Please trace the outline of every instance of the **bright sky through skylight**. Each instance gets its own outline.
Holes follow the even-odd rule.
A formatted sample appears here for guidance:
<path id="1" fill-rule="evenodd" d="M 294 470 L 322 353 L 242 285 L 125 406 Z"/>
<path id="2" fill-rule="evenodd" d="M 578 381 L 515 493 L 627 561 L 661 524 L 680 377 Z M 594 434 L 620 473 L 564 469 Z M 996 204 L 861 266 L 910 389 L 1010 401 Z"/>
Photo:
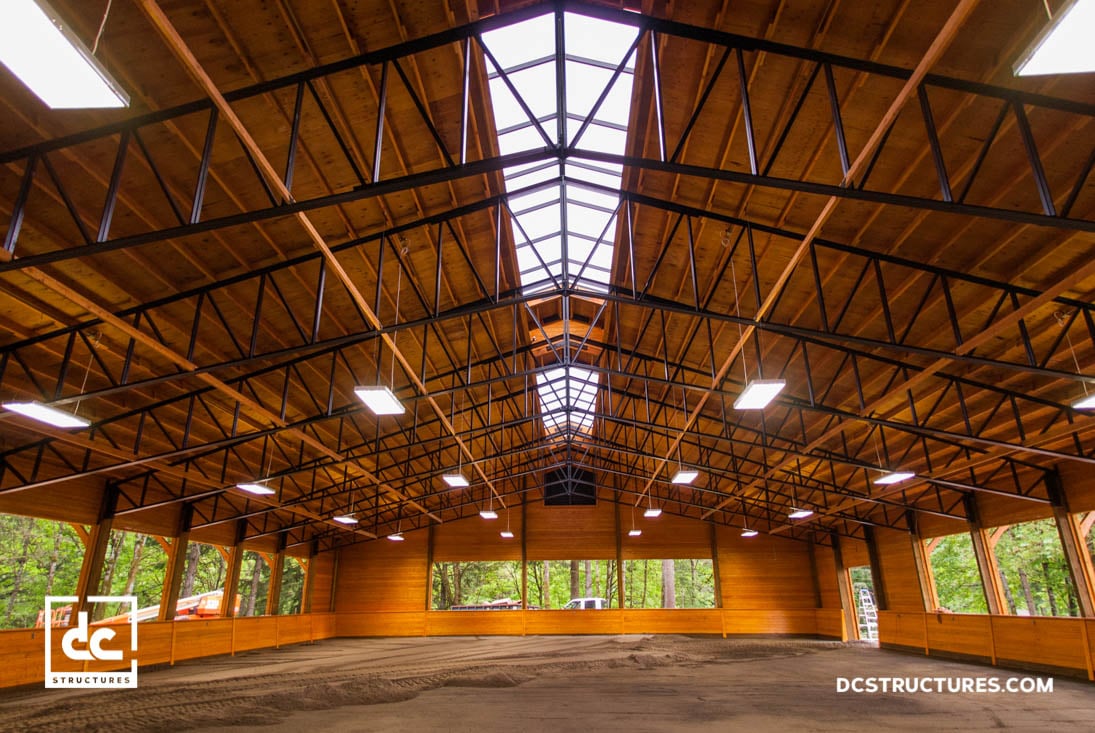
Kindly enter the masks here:
<path id="1" fill-rule="evenodd" d="M 575 147 L 617 154 L 624 154 L 634 71 L 634 53 L 629 53 L 639 32 L 633 27 L 568 13 L 564 15 L 565 41 L 565 83 L 566 141 L 558 140 L 558 110 L 555 55 L 554 16 L 550 14 L 486 33 L 482 39 L 506 77 L 488 62 L 489 84 L 502 155 L 557 145 L 574 145 L 583 123 L 590 119 Z M 622 172 L 619 166 L 603 165 L 594 166 L 554 162 L 530 164 L 504 170 L 507 191 L 515 191 L 551 181 L 546 188 L 509 198 L 521 283 L 526 293 L 556 290 L 566 282 L 581 289 L 604 293 L 610 280 L 619 199 L 582 184 L 588 183 L 619 190 Z M 531 119 L 506 83 L 507 79 L 535 118 Z M 626 58 L 623 70 L 613 83 L 613 72 Z M 607 87 L 608 93 L 594 114 L 592 109 Z"/>
<path id="2" fill-rule="evenodd" d="M 503 155 L 556 145 L 624 155 L 630 112 L 637 28 L 568 13 L 564 14 L 566 140 L 559 140 L 559 115 L 555 55 L 555 16 L 550 14 L 483 34 L 483 42 L 499 66 L 487 62 L 492 103 L 499 139 L 499 150 Z M 613 193 L 621 188 L 622 168 L 608 164 L 542 162 L 504 169 L 506 191 L 521 191 L 540 186 L 509 198 L 520 280 L 524 292 L 554 292 L 565 285 L 592 292 L 606 292 L 610 281 L 619 197 Z M 571 435 L 592 430 L 600 375 L 583 367 L 569 366 L 550 370 L 538 377 L 537 388 L 545 431 L 549 436 Z M 623 64 L 622 73 L 613 81 L 613 74 Z M 604 101 L 596 104 L 607 88 Z"/>

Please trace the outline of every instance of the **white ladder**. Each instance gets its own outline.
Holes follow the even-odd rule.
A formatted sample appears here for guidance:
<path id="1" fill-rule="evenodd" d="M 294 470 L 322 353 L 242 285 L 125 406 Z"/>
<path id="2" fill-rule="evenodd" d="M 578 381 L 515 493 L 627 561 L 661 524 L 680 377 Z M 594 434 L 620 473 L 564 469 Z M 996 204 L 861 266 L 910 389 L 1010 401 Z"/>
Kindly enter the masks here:
<path id="1" fill-rule="evenodd" d="M 859 616 L 858 621 L 861 640 L 878 640 L 878 622 L 877 611 L 872 592 L 869 588 L 862 586 L 858 590 L 858 598 Z"/>

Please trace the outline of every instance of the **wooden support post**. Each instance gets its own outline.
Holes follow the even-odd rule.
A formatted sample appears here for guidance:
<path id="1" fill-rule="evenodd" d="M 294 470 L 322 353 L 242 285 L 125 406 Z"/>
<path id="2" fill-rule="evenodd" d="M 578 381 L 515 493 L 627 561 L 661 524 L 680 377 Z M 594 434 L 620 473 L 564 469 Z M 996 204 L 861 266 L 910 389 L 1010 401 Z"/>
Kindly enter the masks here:
<path id="1" fill-rule="evenodd" d="M 165 567 L 165 575 L 161 598 L 158 620 L 163 621 L 169 621 L 175 618 L 176 611 L 182 580 L 186 565 L 188 544 L 193 515 L 193 505 L 189 503 L 182 504 L 177 532 L 170 549 Z"/>
<path id="2" fill-rule="evenodd" d="M 426 593 L 424 610 L 428 612 L 432 609 L 433 593 L 433 577 L 435 533 L 435 526 L 432 522 L 428 527 L 427 542 L 426 565 Z"/>
<path id="3" fill-rule="evenodd" d="M 884 577 L 883 576 L 880 556 L 878 550 L 874 527 L 864 526 L 864 532 L 866 541 L 875 597 L 875 602 L 878 610 L 888 610 L 889 606 Z"/>
<path id="4" fill-rule="evenodd" d="M 856 621 L 856 613 L 854 600 L 852 593 L 848 570 L 845 565 L 843 559 L 839 535 L 832 534 L 832 543 L 835 568 L 837 579 L 837 584 L 843 619 L 843 625 L 844 641 L 854 640 L 858 638 L 858 625 Z"/>
<path id="5" fill-rule="evenodd" d="M 115 485 L 108 484 L 103 493 L 97 521 L 89 530 L 85 543 L 85 551 L 76 590 L 77 601 L 73 606 L 70 623 L 74 623 L 79 612 L 88 610 L 88 597 L 96 595 L 100 592 L 100 582 L 117 503 L 118 491 Z"/>
<path id="6" fill-rule="evenodd" d="M 340 568 L 341 549 L 335 551 L 333 560 L 331 588 L 326 610 L 333 613 L 336 609 L 336 597 Z"/>
<path id="7" fill-rule="evenodd" d="M 996 559 L 985 529 L 981 526 L 976 497 L 972 493 L 963 497 L 975 556 L 978 566 L 989 614 L 998 615 L 1005 614 L 1009 611 L 1003 603 L 1004 593 Z"/>
<path id="8" fill-rule="evenodd" d="M 619 501 L 615 501 L 614 506 L 615 534 L 615 549 L 617 585 L 617 606 L 620 610 L 624 608 L 624 601 L 622 579 L 623 575 L 622 530 Z M 616 497 L 619 498 L 618 492 Z"/>
<path id="9" fill-rule="evenodd" d="M 319 544 L 318 540 L 313 540 L 310 549 L 309 557 L 306 562 L 300 609 L 300 614 L 312 614 L 313 600 L 316 570 L 317 563 L 316 559 L 319 553 Z"/>
<path id="10" fill-rule="evenodd" d="M 929 558 L 926 553 L 923 539 L 920 535 L 916 512 L 909 510 L 905 512 L 911 546 L 923 607 L 926 612 L 934 612 L 938 605 L 937 597 Z"/>
<path id="11" fill-rule="evenodd" d="M 713 522 L 708 524 L 710 541 L 712 562 L 713 580 L 716 608 L 724 608 L 724 603 L 722 594 L 719 559 L 719 553 L 717 536 L 717 527 Z"/>
<path id="12" fill-rule="evenodd" d="M 247 521 L 243 519 L 237 519 L 233 545 L 229 548 L 228 557 L 222 602 L 222 616 L 227 617 L 234 617 L 236 613 L 236 599 L 238 595 L 238 588 L 244 553 L 242 542 L 246 533 Z"/>
<path id="13" fill-rule="evenodd" d="M 523 493 L 521 507 L 521 560 L 522 574 L 521 578 L 522 610 L 528 610 L 528 568 L 527 545 L 527 504 L 524 500 L 524 495 Z"/>
<path id="14" fill-rule="evenodd" d="M 1087 548 L 1086 537 L 1081 533 L 1077 518 L 1069 512 L 1067 497 L 1058 472 L 1054 471 L 1045 476 L 1054 519 L 1060 537 L 1064 555 L 1078 600 L 1082 617 L 1088 618 L 1095 617 L 1095 600 L 1093 600 L 1092 589 L 1095 585 L 1095 574 L 1093 570 L 1091 556 Z"/>
<path id="15" fill-rule="evenodd" d="M 815 544 L 812 536 L 808 543 L 808 550 L 812 588 L 814 597 L 815 608 L 822 608 L 822 597 L 819 579 Z"/>
<path id="16" fill-rule="evenodd" d="M 285 533 L 278 535 L 277 551 L 268 561 L 270 565 L 270 572 L 265 611 L 266 615 L 279 615 L 284 561 Z"/>

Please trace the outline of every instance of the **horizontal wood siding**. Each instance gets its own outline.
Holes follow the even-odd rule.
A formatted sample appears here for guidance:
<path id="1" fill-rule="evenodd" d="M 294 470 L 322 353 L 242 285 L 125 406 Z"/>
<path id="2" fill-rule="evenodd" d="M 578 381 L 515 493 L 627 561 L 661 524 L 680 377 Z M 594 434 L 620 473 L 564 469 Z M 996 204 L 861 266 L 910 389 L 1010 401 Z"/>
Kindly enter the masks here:
<path id="1" fill-rule="evenodd" d="M 614 506 L 608 502 L 602 501 L 592 507 L 545 506 L 541 503 L 529 504 L 527 508 L 527 551 L 529 560 L 563 560 L 614 559 L 616 555 L 616 523 Z"/>
<path id="2" fill-rule="evenodd" d="M 333 613 L 317 614 L 141 623 L 138 627 L 138 644 L 137 659 L 139 667 L 173 663 L 182 660 L 232 654 L 246 650 L 302 643 L 334 637 L 336 629 L 336 618 Z M 0 630 L 0 688 L 42 683 L 45 671 L 45 629 L 40 629 Z M 63 629 L 55 629 L 51 636 L 55 671 L 83 671 L 80 663 L 67 668 L 60 648 Z M 129 667 L 129 660 L 122 662 L 88 664 L 88 671 L 105 671 Z M 126 645 L 130 626 L 122 624 L 109 626 L 117 632 L 115 639 Z"/>
<path id="3" fill-rule="evenodd" d="M 903 531 L 879 529 L 875 533 L 888 606 L 888 610 L 897 611 L 924 612 L 924 607 L 909 533 Z"/>
<path id="4" fill-rule="evenodd" d="M 804 543 L 762 534 L 752 538 L 742 538 L 739 530 L 727 527 L 718 527 L 719 569 L 723 609 L 814 609 L 816 605 L 808 546 Z"/>
<path id="5" fill-rule="evenodd" d="M 335 598 L 335 611 L 342 612 L 386 611 L 424 611 L 426 606 L 428 531 L 406 532 L 404 543 L 381 540 L 350 546 L 340 550 L 338 577 Z"/>
<path id="6" fill-rule="evenodd" d="M 1092 636 L 1095 632 L 1095 619 L 960 614 L 906 613 L 879 611 L 879 641 L 884 646 L 891 645 L 924 651 L 928 654 L 957 655 L 986 661 L 1002 667 L 1041 669 L 1095 679 L 1092 667 L 1095 651 Z"/>

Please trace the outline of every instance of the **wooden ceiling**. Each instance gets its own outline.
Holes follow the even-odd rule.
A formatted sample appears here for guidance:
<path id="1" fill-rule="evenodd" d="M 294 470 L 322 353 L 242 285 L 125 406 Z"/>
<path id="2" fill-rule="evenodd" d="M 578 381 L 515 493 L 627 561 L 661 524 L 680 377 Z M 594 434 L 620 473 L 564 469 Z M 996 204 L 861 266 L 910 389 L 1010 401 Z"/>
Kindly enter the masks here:
<path id="1" fill-rule="evenodd" d="M 1095 418 L 1069 407 L 1095 380 L 1095 220 L 1095 80 L 1089 75 L 1016 80 L 1010 66 L 1046 22 L 1041 1 L 855 3 L 845 0 L 606 3 L 133 0 L 111 8 L 97 54 L 134 99 L 128 111 L 49 111 L 7 73 L 0 74 L 0 213 L 7 233 L 0 265 L 0 397 L 45 401 L 92 419 L 90 430 L 54 430 L 8 412 L 0 414 L 0 509 L 82 521 L 103 494 L 131 527 L 167 533 L 185 515 L 199 538 L 242 537 L 307 552 L 473 515 L 486 502 L 504 508 L 542 499 L 545 471 L 562 467 L 593 469 L 602 500 L 661 505 L 667 512 L 822 542 L 874 526 L 905 527 L 918 516 L 965 518 L 973 495 L 989 494 L 1045 503 L 1055 497 L 1059 466 L 1095 463 Z M 626 154 L 556 144 L 500 156 L 481 32 L 564 9 L 635 25 L 639 30 Z M 562 160 L 624 166 L 610 288 L 522 292 L 503 167 Z M 598 381 L 593 427 L 562 435 L 545 430 L 536 389 L 538 375 L 566 366 L 589 370 Z M 353 397 L 354 385 L 390 384 L 408 408 L 404 416 L 376 418 Z M 764 412 L 733 409 L 748 377 L 783 378 L 788 386 Z M 53 0 L 60 13 L 89 42 L 102 20 L 100 3 Z M 915 471 L 916 478 L 887 488 L 872 483 L 887 469 Z M 669 483 L 678 462 L 701 469 L 691 487 Z M 265 479 L 278 494 L 254 498 L 234 486 Z M 460 467 L 472 486 L 452 491 L 440 477 Z M 816 511 L 807 521 L 786 519 L 796 505 Z M 348 511 L 361 520 L 355 528 L 330 521 Z"/>

